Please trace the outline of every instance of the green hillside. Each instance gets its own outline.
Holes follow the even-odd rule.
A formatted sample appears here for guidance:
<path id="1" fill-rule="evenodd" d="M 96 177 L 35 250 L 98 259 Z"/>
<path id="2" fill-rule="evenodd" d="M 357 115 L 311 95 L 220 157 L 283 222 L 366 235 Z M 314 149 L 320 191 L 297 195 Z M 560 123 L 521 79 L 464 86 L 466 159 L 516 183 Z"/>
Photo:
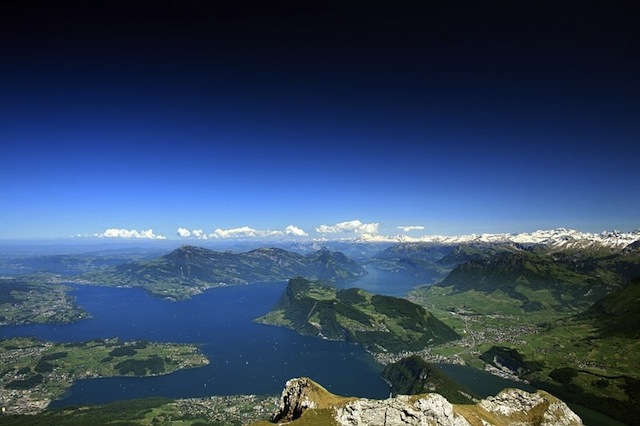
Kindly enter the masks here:
<path id="1" fill-rule="evenodd" d="M 594 321 L 594 325 L 600 330 L 603 336 L 608 336 L 613 335 L 640 339 L 640 278 L 635 278 L 625 286 L 619 290 L 603 298 L 596 303 L 584 313 L 578 316 L 580 319 L 589 319 Z"/>
<path id="2" fill-rule="evenodd" d="M 315 336 L 335 340 L 344 340 L 361 344 L 372 351 L 381 352 L 390 351 L 419 350 L 431 345 L 457 339 L 459 335 L 420 306 L 401 298 L 371 294 L 359 289 L 340 290 L 298 277 L 290 280 L 288 285 L 278 304 L 266 315 L 256 320 L 259 322 L 291 328 L 302 334 Z"/>
<path id="3" fill-rule="evenodd" d="M 639 262 L 638 250 L 624 251 L 613 254 L 609 252 L 546 252 L 539 248 L 527 250 L 515 247 L 509 250 L 477 252 L 467 261 L 455 267 L 448 276 L 435 286 L 418 290 L 413 296 L 432 301 L 445 297 L 452 309 L 462 309 L 488 313 L 492 310 L 513 313 L 551 310 L 560 313 L 575 313 L 587 308 L 604 296 L 621 287 L 637 269 Z"/>

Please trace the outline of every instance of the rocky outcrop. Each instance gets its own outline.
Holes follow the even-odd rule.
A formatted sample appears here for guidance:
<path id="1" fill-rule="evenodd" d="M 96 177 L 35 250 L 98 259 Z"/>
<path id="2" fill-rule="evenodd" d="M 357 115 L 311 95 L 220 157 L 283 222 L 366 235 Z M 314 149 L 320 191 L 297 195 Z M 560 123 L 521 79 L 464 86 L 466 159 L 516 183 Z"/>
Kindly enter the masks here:
<path id="1" fill-rule="evenodd" d="M 542 426 L 581 425 L 582 421 L 565 403 L 546 392 L 539 390 L 535 393 L 531 393 L 518 389 L 506 389 L 494 397 L 489 397 L 477 403 L 478 407 L 491 414 L 505 424 L 517 424 Z"/>
<path id="2" fill-rule="evenodd" d="M 308 410 L 312 413 L 322 411 L 322 415 L 327 416 L 325 420 L 342 426 L 386 425 L 411 426 L 465 426 L 469 425 L 496 426 L 518 425 L 523 426 L 545 426 L 558 425 L 567 426 L 582 425 L 581 419 L 566 406 L 563 402 L 544 391 L 531 393 L 517 389 L 507 389 L 494 396 L 480 401 L 476 404 L 459 405 L 451 404 L 442 396 L 436 393 L 411 396 L 402 395 L 384 400 L 345 398 L 331 394 L 319 385 L 308 378 L 299 378 L 288 381 L 282 393 L 280 405 L 272 417 L 273 422 L 292 422 L 297 425 L 305 425 L 308 419 L 314 419 L 313 424 L 317 423 L 319 417 L 303 416 Z"/>
<path id="3" fill-rule="evenodd" d="M 342 407 L 335 408 L 335 421 L 342 426 L 389 425 L 413 425 L 417 426 L 430 425 L 470 426 L 469 422 L 462 416 L 454 412 L 453 406 L 445 398 L 438 394 L 430 394 L 418 399 L 403 395 L 383 400 L 360 399 L 346 404 Z"/>
<path id="4" fill-rule="evenodd" d="M 316 408 L 317 404 L 310 398 L 309 390 L 315 383 L 307 378 L 295 378 L 286 382 L 285 387 L 282 392 L 279 406 L 276 410 L 272 417 L 272 422 L 291 421 L 300 417 L 304 410 Z"/>
<path id="5" fill-rule="evenodd" d="M 279 405 L 272 415 L 271 422 L 289 422 L 298 419 L 306 410 L 323 409 L 336 406 L 349 401 L 354 400 L 354 398 L 346 398 L 334 395 L 329 392 L 320 385 L 309 378 L 295 378 L 286 382 L 285 387 L 282 392 Z"/>

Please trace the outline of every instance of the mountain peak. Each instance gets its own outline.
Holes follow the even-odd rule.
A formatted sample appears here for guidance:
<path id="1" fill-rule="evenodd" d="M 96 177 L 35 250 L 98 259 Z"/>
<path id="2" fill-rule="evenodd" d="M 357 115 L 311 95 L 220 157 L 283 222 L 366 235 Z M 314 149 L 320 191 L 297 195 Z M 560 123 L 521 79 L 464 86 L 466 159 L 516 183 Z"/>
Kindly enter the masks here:
<path id="1" fill-rule="evenodd" d="M 493 234 L 489 233 L 447 236 L 441 235 L 426 235 L 419 237 L 411 237 L 404 235 L 391 236 L 369 235 L 363 235 L 357 242 L 428 243 L 443 245 L 453 245 L 471 243 L 507 243 L 545 245 L 557 247 L 568 246 L 578 246 L 601 245 L 609 248 L 620 249 L 640 239 L 640 229 L 631 232 L 607 231 L 595 233 L 582 232 L 565 228 L 557 228 L 549 230 L 539 230 L 529 233 L 503 233 Z"/>

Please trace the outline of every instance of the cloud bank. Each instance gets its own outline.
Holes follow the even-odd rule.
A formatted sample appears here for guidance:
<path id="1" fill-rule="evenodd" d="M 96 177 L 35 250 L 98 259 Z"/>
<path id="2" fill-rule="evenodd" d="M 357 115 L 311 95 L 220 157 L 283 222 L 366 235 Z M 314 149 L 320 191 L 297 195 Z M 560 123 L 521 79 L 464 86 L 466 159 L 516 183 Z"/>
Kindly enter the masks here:
<path id="1" fill-rule="evenodd" d="M 114 228 L 110 228 L 99 234 L 94 234 L 93 237 L 106 238 L 113 238 L 136 239 L 154 239 L 163 240 L 167 238 L 164 236 L 155 234 L 152 229 L 138 231 L 134 229 Z"/>
<path id="2" fill-rule="evenodd" d="M 182 238 L 189 238 L 204 239 L 208 239 L 208 237 L 206 233 L 201 229 L 188 230 L 187 228 L 180 227 L 177 231 L 177 235 Z"/>
<path id="3" fill-rule="evenodd" d="M 208 239 L 209 238 L 219 239 L 242 238 L 253 238 L 276 237 L 290 236 L 299 237 L 305 237 L 309 235 L 302 229 L 294 225 L 289 225 L 283 230 L 261 230 L 252 228 L 248 226 L 244 226 L 236 228 L 226 229 L 217 228 L 212 233 L 207 234 L 201 229 L 187 230 L 189 229 L 181 227 L 177 229 L 177 235 L 182 238 Z"/>
<path id="4" fill-rule="evenodd" d="M 333 225 L 321 225 L 315 229 L 317 233 L 325 234 L 348 233 L 353 232 L 351 233 L 374 235 L 378 233 L 379 223 L 364 223 L 357 219 L 355 220 L 337 223 Z"/>
<path id="5" fill-rule="evenodd" d="M 203 240 L 216 239 L 261 239 L 291 237 L 295 238 L 310 237 L 304 229 L 292 224 L 282 229 L 258 229 L 248 226 L 224 229 L 218 228 L 209 233 L 201 229 L 191 229 L 184 227 L 178 227 L 175 232 L 176 237 L 183 239 Z M 331 234 L 338 238 L 362 238 L 368 241 L 388 241 L 392 239 L 409 241 L 416 238 L 399 235 L 391 237 L 379 234 L 379 223 L 375 222 L 367 223 L 355 219 L 350 221 L 341 222 L 329 225 L 323 224 L 315 228 L 315 232 L 323 238 Z M 167 238 L 163 235 L 155 234 L 153 229 L 143 230 L 120 228 L 110 228 L 99 234 L 92 234 L 93 237 L 106 238 L 139 239 L 148 239 L 163 240 Z M 416 231 L 426 229 L 421 225 L 396 226 L 404 232 Z"/>

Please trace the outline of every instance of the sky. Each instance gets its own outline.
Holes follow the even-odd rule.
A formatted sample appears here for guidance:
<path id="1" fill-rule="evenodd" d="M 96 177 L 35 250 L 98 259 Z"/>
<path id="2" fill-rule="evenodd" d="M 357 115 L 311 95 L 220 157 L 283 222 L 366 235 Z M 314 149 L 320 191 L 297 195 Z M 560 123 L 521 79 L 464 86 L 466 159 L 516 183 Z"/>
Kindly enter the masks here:
<path id="1" fill-rule="evenodd" d="M 530 231 L 563 227 L 589 232 L 640 229 L 640 6 L 636 1 L 578 2 L 390 2 L 384 6 L 337 2 L 300 2 L 112 1 L 69 1 L 47 2 L 7 0 L 0 7 L 0 240 L 91 238 L 136 239 L 333 238 L 358 235 L 443 235 Z"/>

